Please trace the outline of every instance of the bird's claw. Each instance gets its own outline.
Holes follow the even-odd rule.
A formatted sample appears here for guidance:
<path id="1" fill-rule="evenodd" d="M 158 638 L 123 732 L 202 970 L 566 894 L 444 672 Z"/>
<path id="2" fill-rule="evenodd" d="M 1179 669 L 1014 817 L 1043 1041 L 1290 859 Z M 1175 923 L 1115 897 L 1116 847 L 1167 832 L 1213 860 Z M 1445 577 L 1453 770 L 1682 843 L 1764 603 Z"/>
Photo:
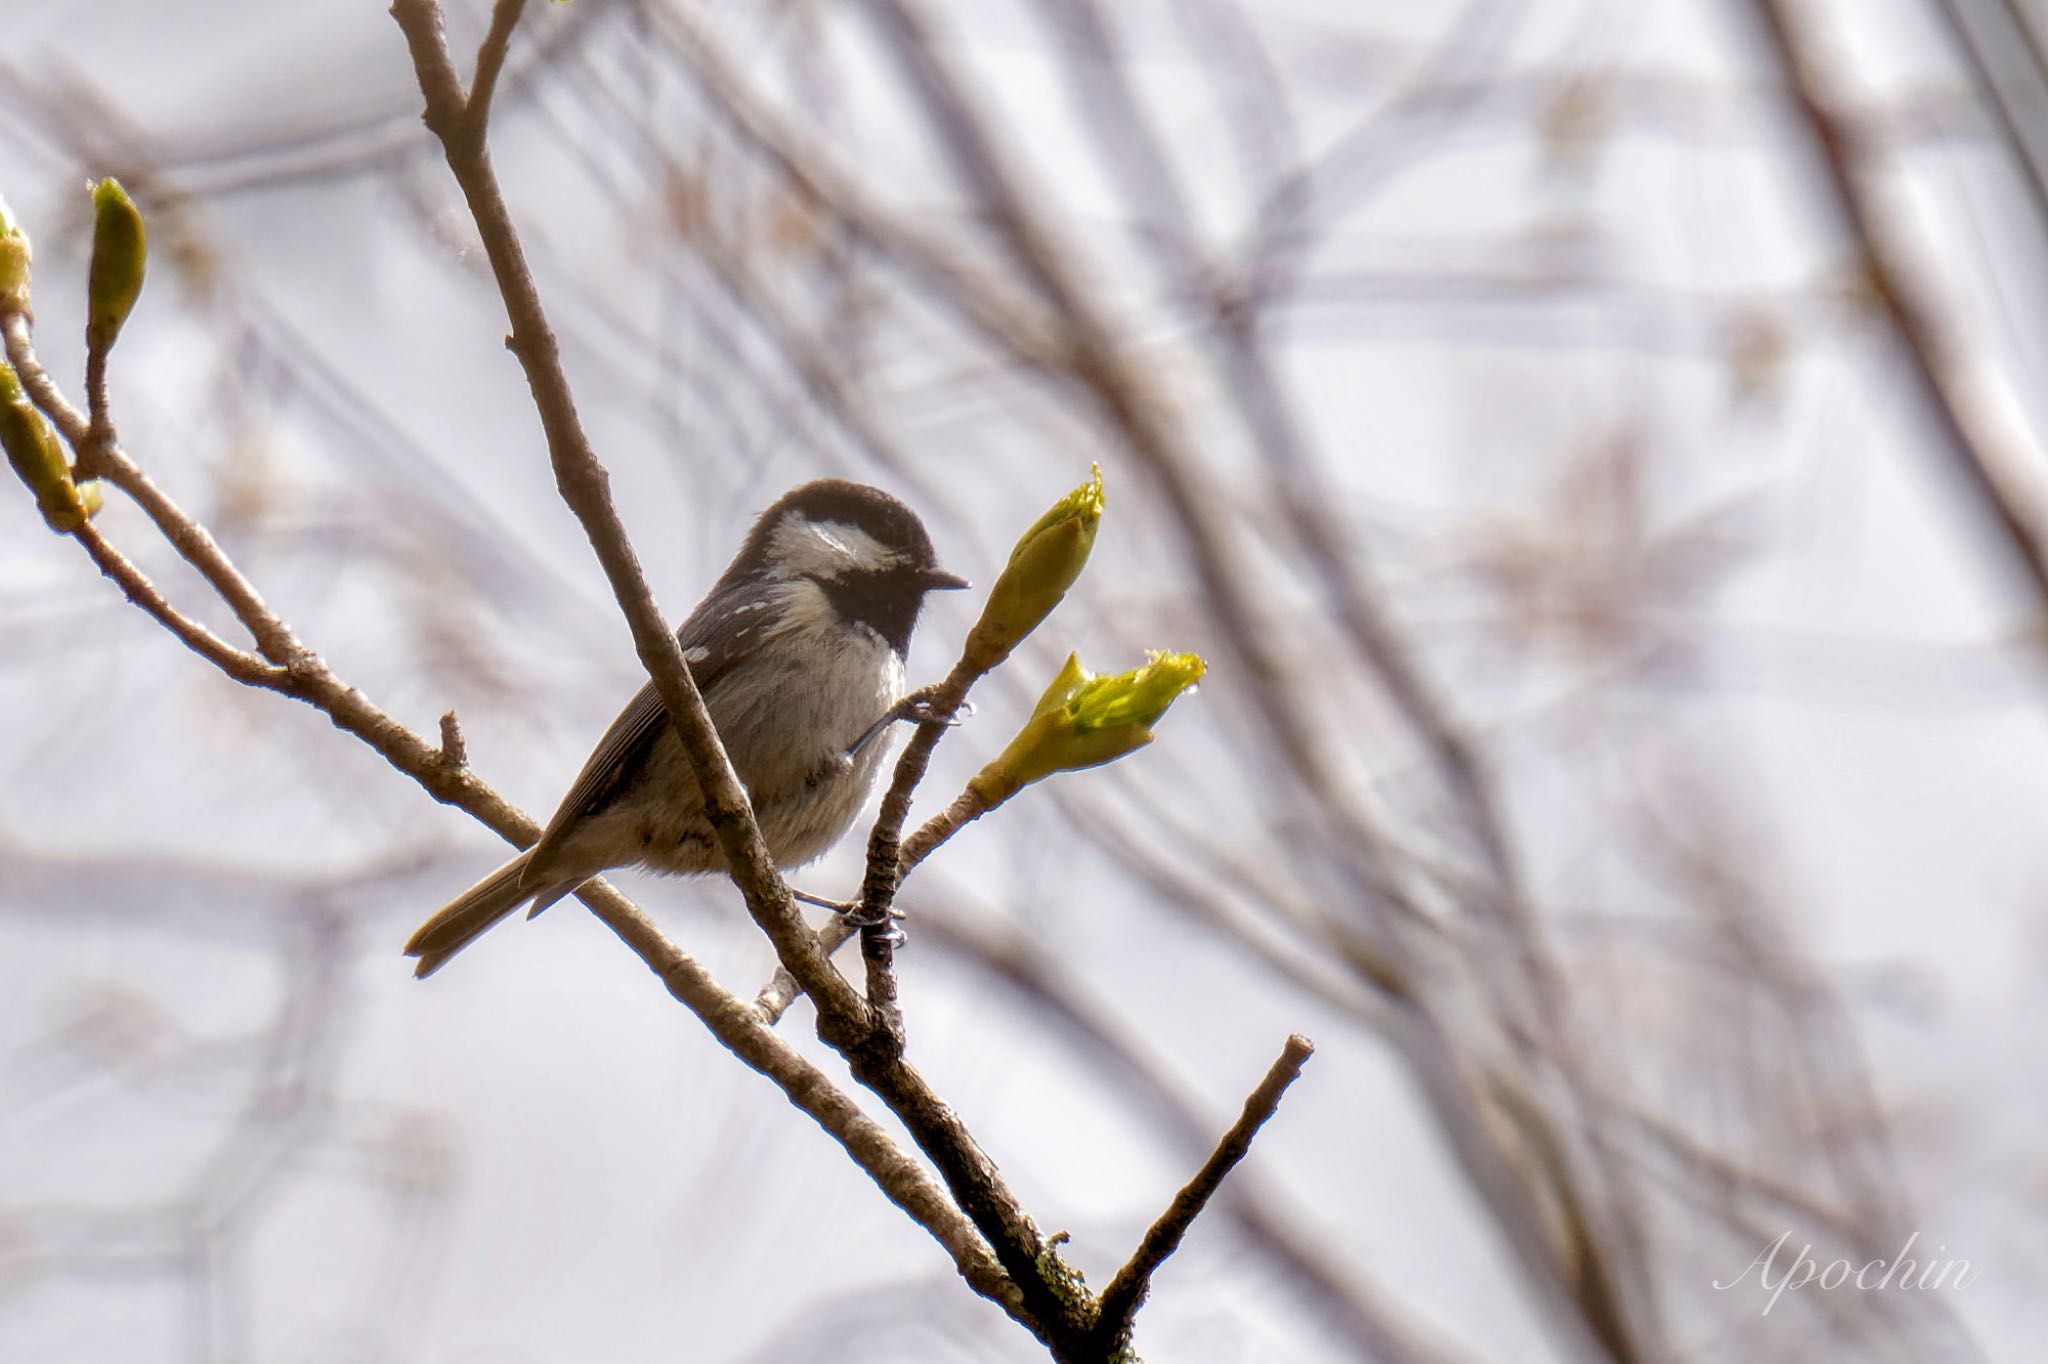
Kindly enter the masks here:
<path id="1" fill-rule="evenodd" d="M 848 766 L 894 723 L 905 721 L 921 724 L 935 722 L 954 728 L 976 712 L 971 702 L 962 701 L 951 714 L 941 718 L 933 704 L 939 687 L 935 685 L 922 688 L 901 699 L 881 716 L 850 746 L 838 757 L 841 768 Z"/>
<path id="2" fill-rule="evenodd" d="M 839 916 L 846 925 L 860 931 L 864 940 L 872 939 L 894 949 L 907 943 L 907 937 L 897 925 L 906 916 L 893 907 L 877 913 L 867 913 L 862 905 L 854 903 L 839 911 Z"/>
<path id="3" fill-rule="evenodd" d="M 905 915 L 893 907 L 878 913 L 866 913 L 858 903 L 840 912 L 842 922 L 860 931 L 864 941 L 875 941 L 893 950 L 902 947 L 907 941 L 907 936 L 898 925 Z"/>
<path id="4" fill-rule="evenodd" d="M 837 908 L 838 916 L 850 927 L 865 930 L 883 928 L 905 918 L 904 913 L 893 906 L 884 911 L 873 913 L 867 912 L 862 904 L 857 901 L 847 903 Z"/>
<path id="5" fill-rule="evenodd" d="M 942 716 L 936 710 L 932 697 L 923 691 L 902 699 L 894 709 L 896 718 L 920 724 L 936 722 L 950 728 L 959 726 L 976 713 L 972 701 L 961 701 L 950 714 Z"/>
<path id="6" fill-rule="evenodd" d="M 837 901 L 805 892 L 791 886 L 791 897 L 801 902 L 828 909 L 851 928 L 872 936 L 893 949 L 903 946 L 908 938 L 897 925 L 906 915 L 893 907 L 879 914 L 865 913 L 861 900 Z"/>
<path id="7" fill-rule="evenodd" d="M 871 939 L 893 950 L 899 949 L 907 943 L 907 936 L 901 928 L 892 922 L 881 927 L 862 929 L 864 942 Z"/>

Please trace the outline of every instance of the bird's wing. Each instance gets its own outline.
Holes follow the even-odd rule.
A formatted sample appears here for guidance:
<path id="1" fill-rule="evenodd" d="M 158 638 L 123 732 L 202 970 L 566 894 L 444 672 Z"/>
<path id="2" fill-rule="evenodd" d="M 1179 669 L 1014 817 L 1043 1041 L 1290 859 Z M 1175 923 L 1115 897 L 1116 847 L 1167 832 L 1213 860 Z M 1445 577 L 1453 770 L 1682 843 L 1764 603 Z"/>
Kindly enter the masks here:
<path id="1" fill-rule="evenodd" d="M 527 859 L 528 874 L 521 883 L 530 885 L 579 819 L 603 808 L 642 770 L 656 740 L 668 722 L 665 705 L 652 681 L 643 685 L 602 736 Z M 679 642 L 701 695 L 707 693 L 758 646 L 765 626 L 765 606 L 756 591 L 740 588 L 713 595 L 694 611 L 678 632 Z"/>

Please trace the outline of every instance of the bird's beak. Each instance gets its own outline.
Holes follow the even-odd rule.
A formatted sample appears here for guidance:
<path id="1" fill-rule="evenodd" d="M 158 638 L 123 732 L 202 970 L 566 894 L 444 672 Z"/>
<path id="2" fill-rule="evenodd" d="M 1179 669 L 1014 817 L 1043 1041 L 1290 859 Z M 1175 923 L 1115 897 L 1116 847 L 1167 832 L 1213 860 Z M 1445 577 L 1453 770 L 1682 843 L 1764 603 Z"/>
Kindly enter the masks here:
<path id="1" fill-rule="evenodd" d="M 942 569 L 934 567 L 924 571 L 921 580 L 925 591 L 966 589 L 972 585 L 967 579 Z"/>

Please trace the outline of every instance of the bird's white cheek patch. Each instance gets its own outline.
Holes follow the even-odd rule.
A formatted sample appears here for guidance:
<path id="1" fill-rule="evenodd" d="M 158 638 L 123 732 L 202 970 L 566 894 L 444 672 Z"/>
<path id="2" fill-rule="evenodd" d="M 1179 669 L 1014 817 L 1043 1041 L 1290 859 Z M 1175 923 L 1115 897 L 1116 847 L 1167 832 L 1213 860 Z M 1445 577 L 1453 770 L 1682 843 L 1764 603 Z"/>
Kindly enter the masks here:
<path id="1" fill-rule="evenodd" d="M 777 638 L 799 633 L 822 634 L 842 627 L 838 613 L 817 583 L 803 578 L 781 586 L 779 610 L 770 617 L 772 624 L 767 636 Z"/>

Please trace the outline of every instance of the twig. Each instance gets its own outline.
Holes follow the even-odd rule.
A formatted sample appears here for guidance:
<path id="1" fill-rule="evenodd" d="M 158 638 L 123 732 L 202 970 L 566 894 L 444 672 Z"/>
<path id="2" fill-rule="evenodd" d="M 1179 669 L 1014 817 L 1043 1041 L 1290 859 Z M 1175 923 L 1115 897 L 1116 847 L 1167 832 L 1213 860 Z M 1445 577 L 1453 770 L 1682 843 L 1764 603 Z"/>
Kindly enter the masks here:
<path id="1" fill-rule="evenodd" d="M 104 539 L 96 525 L 88 520 L 71 533 L 104 574 L 121 588 L 128 600 L 163 625 L 174 637 L 236 681 L 251 686 L 277 690 L 290 686 L 290 672 L 232 646 L 203 625 L 178 611 L 143 572 Z"/>
<path id="2" fill-rule="evenodd" d="M 440 717 L 439 726 L 441 739 L 438 757 L 447 766 L 459 769 L 467 766 L 467 755 L 466 744 L 456 712 L 451 709 Z"/>
<path id="3" fill-rule="evenodd" d="M 66 399 L 36 357 L 33 347 L 28 314 L 10 311 L 0 315 L 0 336 L 4 336 L 8 361 L 15 370 L 29 399 L 74 447 L 87 440 L 91 430 L 88 417 Z"/>
<path id="4" fill-rule="evenodd" d="M 860 920 L 869 926 L 862 934 L 863 957 L 866 968 L 869 1006 L 892 1046 L 901 1050 L 903 1031 L 893 971 L 894 936 L 890 933 L 890 917 L 900 880 L 914 860 L 906 861 L 899 839 L 916 788 L 922 780 L 937 745 L 965 701 L 968 692 L 985 670 L 971 668 L 963 658 L 927 696 L 928 716 L 920 722 L 896 764 L 870 836 L 860 902 Z M 837 943 L 823 948 L 829 954 Z"/>
<path id="5" fill-rule="evenodd" d="M 1062 1039 L 1136 1108 L 1150 1112 L 1152 1122 L 1189 1160 L 1201 1160 L 1212 1147 L 1214 1125 L 1204 1106 L 1168 1073 L 1169 1069 L 1058 967 L 1026 932 L 1004 924 L 992 911 L 922 916 L 926 938 L 1032 1010 L 1035 1028 Z M 1445 1364 L 1467 1358 L 1411 1316 L 1395 1298 L 1369 1282 L 1356 1265 L 1345 1264 L 1314 1244 L 1301 1230 L 1301 1216 L 1279 1206 L 1273 1191 L 1256 1192 L 1256 1181 L 1240 1172 L 1213 1211 L 1232 1219 L 1244 1244 L 1269 1258 L 1336 1333 L 1356 1343 L 1359 1355 L 1392 1364 Z M 975 894 L 956 879 L 941 874 L 923 894 L 972 907 Z"/>
<path id="6" fill-rule="evenodd" d="M 902 849 L 903 871 L 904 875 L 928 857 L 960 830 L 993 808 L 985 798 L 970 788 L 964 790 L 948 807 L 930 818 L 904 842 Z"/>
<path id="7" fill-rule="evenodd" d="M 757 992 L 753 1005 L 758 1017 L 771 1026 L 779 1022 L 803 991 L 801 987 L 787 971 L 778 968 L 768 982 Z M 819 929 L 817 935 L 823 950 L 830 954 L 834 954 L 860 932 L 843 918 L 836 916 Z"/>
<path id="8" fill-rule="evenodd" d="M 500 0 L 494 5 L 490 25 L 480 46 L 470 90 L 464 99 L 468 133 L 480 149 L 485 139 L 497 82 L 503 68 L 513 34 L 523 13 L 524 0 Z"/>
<path id="9" fill-rule="evenodd" d="M 901 758 L 871 837 L 863 896 L 854 904 L 864 922 L 887 922 L 869 917 L 877 913 L 886 916 L 893 908 L 895 895 L 911 871 L 963 826 L 987 811 L 986 805 L 970 789 L 899 844 L 895 836 L 908 812 L 909 798 L 926 770 L 938 737 L 925 741 L 928 726 L 942 733 L 946 726 L 935 715 L 954 679 L 950 676 L 934 697 L 934 720 L 921 723 Z M 776 1024 L 804 990 L 789 972 L 779 969 L 757 994 L 753 1005 L 766 1024 Z M 841 914 L 826 922 L 816 933 L 822 949 L 829 957 L 862 931 Z M 878 963 L 869 957 L 870 1005 L 877 1008 L 876 970 L 888 971 L 888 962 Z M 881 987 L 893 1004 L 893 984 L 884 980 Z M 951 707 L 956 711 L 966 692 L 963 687 Z M 864 937 L 864 953 L 870 950 Z"/>
<path id="10" fill-rule="evenodd" d="M 107 366 L 111 347 L 93 329 L 89 328 L 85 375 L 89 422 L 95 444 L 112 445 L 115 440 L 108 394 Z"/>
<path id="11" fill-rule="evenodd" d="M 120 448 L 93 426 L 88 416 L 65 399 L 36 357 L 26 317 L 16 312 L 0 319 L 8 356 L 32 402 L 45 414 L 75 451 L 79 478 L 102 478 L 119 488 L 140 506 L 181 556 L 210 583 L 251 635 L 264 659 L 283 669 L 299 665 L 305 652 L 283 621 L 270 611 L 253 585 L 234 568 L 211 534 L 189 517 Z"/>
<path id="12" fill-rule="evenodd" d="M 1292 1034 L 1259 1086 L 1248 1097 L 1238 1120 L 1226 1133 L 1203 1166 L 1144 1235 L 1135 1251 L 1106 1287 L 1099 1300 L 1098 1339 L 1121 1342 L 1129 1335 L 1132 1318 L 1149 1292 L 1152 1275 L 1175 1252 L 1186 1232 L 1237 1164 L 1245 1157 L 1257 1132 L 1274 1114 L 1285 1092 L 1315 1049 L 1307 1038 Z"/>

